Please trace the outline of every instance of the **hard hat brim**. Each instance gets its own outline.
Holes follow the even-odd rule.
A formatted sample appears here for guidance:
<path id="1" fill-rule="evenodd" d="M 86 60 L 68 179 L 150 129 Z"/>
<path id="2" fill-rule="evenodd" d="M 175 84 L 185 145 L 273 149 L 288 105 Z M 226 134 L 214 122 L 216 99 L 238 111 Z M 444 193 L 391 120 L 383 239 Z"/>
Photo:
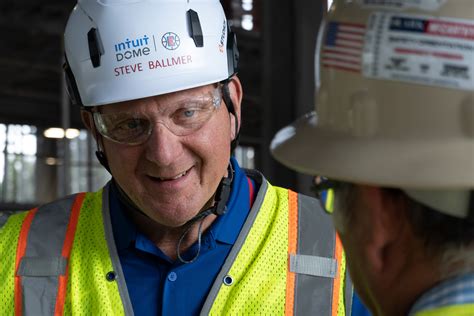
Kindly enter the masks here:
<path id="1" fill-rule="evenodd" d="M 291 125 L 284 128 L 277 133 L 272 141 L 271 148 L 272 155 L 283 164 L 299 172 L 314 175 L 321 175 L 334 179 L 357 183 L 371 184 L 381 186 L 401 188 L 440 189 L 461 189 L 474 187 L 474 139 L 467 137 L 463 139 L 417 139 L 395 138 L 359 137 L 343 132 L 331 130 L 318 125 L 317 118 L 314 114 L 305 116 Z M 450 167 L 445 167 L 448 162 Z"/>

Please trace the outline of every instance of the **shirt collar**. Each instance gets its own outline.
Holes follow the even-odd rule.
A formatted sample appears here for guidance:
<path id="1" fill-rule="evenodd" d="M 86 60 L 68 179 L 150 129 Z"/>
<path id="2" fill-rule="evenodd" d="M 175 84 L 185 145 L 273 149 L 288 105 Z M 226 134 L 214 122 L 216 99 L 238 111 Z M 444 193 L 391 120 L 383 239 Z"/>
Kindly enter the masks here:
<path id="1" fill-rule="evenodd" d="M 126 249 L 134 243 L 137 237 L 138 232 L 135 225 L 133 223 L 127 216 L 123 210 L 123 208 L 118 196 L 119 193 L 116 184 L 112 181 L 110 187 L 109 200 L 110 198 L 110 206 L 111 222 L 113 230 L 114 237 L 117 249 L 120 250 Z"/>
<path id="2" fill-rule="evenodd" d="M 474 303 L 474 273 L 463 274 L 450 278 L 439 283 L 422 295 L 416 302 L 411 309 L 409 315 L 414 315 L 421 311 L 437 308 L 450 305 L 470 304 Z"/>

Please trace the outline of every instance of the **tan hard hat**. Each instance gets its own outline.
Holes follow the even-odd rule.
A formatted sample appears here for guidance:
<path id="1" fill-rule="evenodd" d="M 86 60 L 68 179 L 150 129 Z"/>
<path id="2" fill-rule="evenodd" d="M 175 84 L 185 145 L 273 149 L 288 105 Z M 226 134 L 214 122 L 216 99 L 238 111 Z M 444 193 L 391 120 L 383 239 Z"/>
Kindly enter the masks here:
<path id="1" fill-rule="evenodd" d="M 474 2 L 470 0 L 398 0 L 382 1 L 360 0 L 340 0 L 334 2 L 320 31 L 316 54 L 316 113 L 307 115 L 279 132 L 272 141 L 271 150 L 276 159 L 297 171 L 350 182 L 401 188 L 416 199 L 446 213 L 461 217 L 466 216 L 470 190 L 474 189 Z"/>

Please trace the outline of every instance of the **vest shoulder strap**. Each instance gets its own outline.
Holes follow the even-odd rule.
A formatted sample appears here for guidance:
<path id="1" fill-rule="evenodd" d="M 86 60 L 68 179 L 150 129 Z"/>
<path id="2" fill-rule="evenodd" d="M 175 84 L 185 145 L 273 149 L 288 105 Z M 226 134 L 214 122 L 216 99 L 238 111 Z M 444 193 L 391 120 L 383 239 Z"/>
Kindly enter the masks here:
<path id="1" fill-rule="evenodd" d="M 295 274 L 294 295 L 294 314 L 299 315 L 313 315 L 311 314 L 334 316 L 351 315 L 353 288 L 346 268 L 345 257 L 340 240 L 333 227 L 331 217 L 323 211 L 319 201 L 314 198 L 289 191 L 289 196 L 293 195 L 297 205 L 292 216 L 290 207 L 290 227 L 297 231 L 297 238 L 294 252 L 289 252 L 289 272 Z"/>
<path id="2" fill-rule="evenodd" d="M 85 193 L 79 193 L 42 206 L 29 212 L 24 221 L 21 228 L 18 243 L 15 266 L 15 315 L 35 315 L 41 310 L 41 314 L 50 315 L 62 315 L 66 292 L 68 263 L 80 210 Z"/>

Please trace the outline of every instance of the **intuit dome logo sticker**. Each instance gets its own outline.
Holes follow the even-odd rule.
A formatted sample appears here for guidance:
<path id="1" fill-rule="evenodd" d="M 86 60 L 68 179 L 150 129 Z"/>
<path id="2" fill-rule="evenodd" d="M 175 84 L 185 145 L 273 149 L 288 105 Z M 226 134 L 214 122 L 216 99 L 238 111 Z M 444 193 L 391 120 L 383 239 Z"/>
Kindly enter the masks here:
<path id="1" fill-rule="evenodd" d="M 115 77 L 132 75 L 140 73 L 153 72 L 158 73 L 165 70 L 172 71 L 185 67 L 193 63 L 194 56 L 191 54 L 180 55 L 176 50 L 180 45 L 180 39 L 178 35 L 171 32 L 167 32 L 162 36 L 161 41 L 164 48 L 173 52 L 165 52 L 161 49 L 157 49 L 159 45 L 159 37 L 155 38 L 154 34 L 137 37 L 128 37 L 122 41 L 114 43 L 114 51 L 118 65 L 112 69 Z"/>
<path id="2" fill-rule="evenodd" d="M 148 47 L 150 38 L 146 34 L 145 36 L 133 39 L 126 38 L 125 41 L 114 44 L 116 60 L 118 61 L 129 60 L 134 58 L 139 57 L 145 56 L 150 54 L 150 48 Z"/>
<path id="3" fill-rule="evenodd" d="M 161 40 L 163 47 L 169 50 L 174 50 L 178 48 L 180 44 L 180 39 L 178 35 L 172 32 L 168 32 L 163 35 Z"/>

